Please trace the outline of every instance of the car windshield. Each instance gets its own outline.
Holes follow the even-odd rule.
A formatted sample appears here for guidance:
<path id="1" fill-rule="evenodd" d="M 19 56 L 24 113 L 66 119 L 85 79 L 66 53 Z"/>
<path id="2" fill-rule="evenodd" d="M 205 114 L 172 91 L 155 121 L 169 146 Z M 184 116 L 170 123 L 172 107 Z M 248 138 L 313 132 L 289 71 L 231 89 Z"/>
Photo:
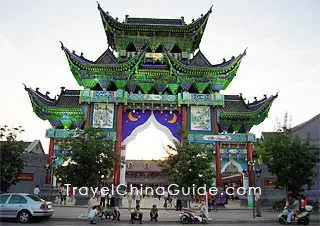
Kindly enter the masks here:
<path id="1" fill-rule="evenodd" d="M 36 196 L 32 195 L 28 195 L 26 196 L 34 200 L 35 201 L 46 201 Z"/>

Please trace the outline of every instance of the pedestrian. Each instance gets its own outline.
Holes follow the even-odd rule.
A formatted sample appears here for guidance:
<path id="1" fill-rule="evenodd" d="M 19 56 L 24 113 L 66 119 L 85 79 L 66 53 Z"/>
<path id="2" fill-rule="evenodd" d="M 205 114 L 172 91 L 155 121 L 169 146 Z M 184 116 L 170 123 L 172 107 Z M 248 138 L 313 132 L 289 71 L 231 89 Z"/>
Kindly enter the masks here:
<path id="1" fill-rule="evenodd" d="M 301 194 L 300 207 L 300 212 L 306 211 L 305 210 L 305 208 L 307 204 L 306 198 L 302 195 Z"/>
<path id="2" fill-rule="evenodd" d="M 151 220 L 150 219 L 151 222 L 156 221 L 157 221 L 158 215 L 158 210 L 156 205 L 153 205 L 153 206 L 150 212 L 150 216 Z"/>
<path id="3" fill-rule="evenodd" d="M 256 217 L 263 217 L 261 216 L 260 201 L 261 197 L 259 193 L 256 193 L 255 196 L 255 201 L 256 213 Z"/>
<path id="4" fill-rule="evenodd" d="M 183 193 L 182 195 L 180 190 L 177 196 L 176 205 L 176 211 L 181 211 L 182 209 L 182 205 Z"/>
<path id="5" fill-rule="evenodd" d="M 39 190 L 39 185 L 37 184 L 34 189 L 33 192 L 34 195 L 38 197 L 39 197 L 40 189 Z"/>
<path id="6" fill-rule="evenodd" d="M 127 194 L 128 208 L 129 211 L 131 211 L 131 210 L 133 199 L 131 191 L 130 190 Z"/>
<path id="7" fill-rule="evenodd" d="M 96 224 L 97 220 L 98 222 L 99 216 L 98 216 L 99 214 L 99 206 L 93 206 L 88 215 L 88 218 L 90 222 L 90 224 Z"/>
<path id="8" fill-rule="evenodd" d="M 100 189 L 100 207 L 101 205 L 104 209 L 105 205 L 106 197 L 105 191 L 101 191 Z"/>
<path id="9" fill-rule="evenodd" d="M 64 186 L 63 183 L 60 187 L 60 191 L 61 197 L 60 203 L 62 206 L 62 204 L 66 205 L 67 190 Z"/>
<path id="10" fill-rule="evenodd" d="M 136 202 L 136 206 L 140 206 L 140 203 L 141 197 L 140 193 L 138 189 L 135 189 L 134 198 Z"/>
<path id="11" fill-rule="evenodd" d="M 139 223 L 142 224 L 142 222 L 143 212 L 141 210 L 139 205 L 137 205 L 135 209 L 131 212 L 131 224 L 134 224 L 134 220 L 137 220 L 135 219 L 139 220 Z"/>
<path id="12" fill-rule="evenodd" d="M 164 200 L 165 202 L 164 201 L 164 206 L 167 210 L 167 204 L 169 196 L 168 190 L 167 192 L 166 189 L 163 193 Z"/>

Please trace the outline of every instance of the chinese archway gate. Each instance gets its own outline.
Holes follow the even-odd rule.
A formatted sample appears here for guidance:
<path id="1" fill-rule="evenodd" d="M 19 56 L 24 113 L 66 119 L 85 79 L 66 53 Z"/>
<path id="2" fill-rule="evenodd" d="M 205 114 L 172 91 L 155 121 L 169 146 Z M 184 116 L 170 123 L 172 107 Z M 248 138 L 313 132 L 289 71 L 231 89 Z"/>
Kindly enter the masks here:
<path id="1" fill-rule="evenodd" d="M 255 136 L 249 132 L 252 126 L 259 124 L 265 119 L 272 104 L 277 95 L 263 98 L 259 100 L 255 99 L 252 103 L 245 103 L 242 95 L 224 95 L 219 92 L 226 89 L 235 76 L 246 51 L 237 56 L 214 65 L 210 63 L 199 49 L 200 43 L 208 20 L 211 13 L 211 9 L 196 20 L 188 24 L 182 19 L 133 18 L 127 15 L 122 23 L 106 12 L 98 5 L 99 11 L 108 42 L 108 48 L 97 60 L 86 59 L 83 55 L 70 50 L 61 43 L 61 47 L 65 54 L 72 73 L 81 88 L 77 90 L 68 90 L 63 87 L 58 98 L 51 98 L 46 94 L 41 93 L 39 89 L 25 88 L 29 95 L 34 111 L 41 119 L 49 121 L 53 127 L 46 130 L 46 137 L 50 138 L 49 156 L 48 161 L 52 165 L 52 156 L 59 157 L 59 141 L 67 139 L 86 126 L 103 128 L 107 139 L 115 140 L 115 147 L 114 152 L 117 159 L 123 159 L 115 162 L 114 180 L 115 185 L 126 180 L 122 176 L 120 166 L 125 158 L 125 146 L 134 136 L 151 122 L 173 139 L 180 142 L 185 142 L 178 131 L 183 129 L 189 142 L 200 143 L 204 145 L 215 153 L 216 187 L 223 187 L 222 171 L 232 164 L 240 171 L 248 168 L 248 162 L 252 160 L 253 144 Z M 50 185 L 52 177 L 48 174 L 46 182 Z M 252 185 L 252 178 L 249 178 L 249 185 Z"/>

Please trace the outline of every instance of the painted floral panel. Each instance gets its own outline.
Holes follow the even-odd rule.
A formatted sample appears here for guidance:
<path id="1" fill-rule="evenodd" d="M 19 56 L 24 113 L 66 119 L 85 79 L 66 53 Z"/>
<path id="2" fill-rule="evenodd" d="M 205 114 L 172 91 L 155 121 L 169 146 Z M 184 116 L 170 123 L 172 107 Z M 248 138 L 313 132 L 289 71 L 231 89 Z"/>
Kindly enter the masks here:
<path id="1" fill-rule="evenodd" d="M 191 130 L 200 131 L 211 131 L 211 114 L 210 107 L 208 106 L 191 106 Z"/>
<path id="2" fill-rule="evenodd" d="M 95 128 L 104 128 L 109 129 L 113 128 L 114 114 L 114 104 L 99 103 L 95 103 L 97 104 L 94 104 L 93 118 L 93 125 L 91 125 Z"/>

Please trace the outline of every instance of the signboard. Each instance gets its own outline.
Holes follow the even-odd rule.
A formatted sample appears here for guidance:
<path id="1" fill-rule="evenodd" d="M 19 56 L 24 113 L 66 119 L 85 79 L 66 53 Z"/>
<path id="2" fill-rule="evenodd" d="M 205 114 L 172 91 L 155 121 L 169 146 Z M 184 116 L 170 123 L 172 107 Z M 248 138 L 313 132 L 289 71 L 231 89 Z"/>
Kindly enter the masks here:
<path id="1" fill-rule="evenodd" d="M 145 57 L 148 58 L 152 58 L 156 61 L 162 61 L 163 59 L 163 54 L 161 53 L 146 53 Z"/>
<path id="2" fill-rule="evenodd" d="M 203 135 L 203 140 L 208 141 L 230 141 L 232 139 L 231 136 L 227 135 L 205 135 L 204 137 Z"/>
<path id="3" fill-rule="evenodd" d="M 19 181 L 34 181 L 34 173 L 22 173 L 18 175 L 17 178 Z"/>

